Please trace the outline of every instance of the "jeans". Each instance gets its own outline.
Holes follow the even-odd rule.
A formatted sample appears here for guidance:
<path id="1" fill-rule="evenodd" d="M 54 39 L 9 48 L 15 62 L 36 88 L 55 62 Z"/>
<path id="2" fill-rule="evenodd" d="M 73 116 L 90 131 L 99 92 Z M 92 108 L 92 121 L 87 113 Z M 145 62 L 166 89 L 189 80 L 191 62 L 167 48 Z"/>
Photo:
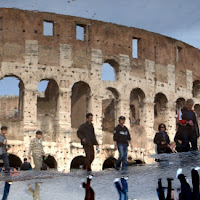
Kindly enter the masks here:
<path id="1" fill-rule="evenodd" d="M 119 200 L 128 200 L 128 185 L 127 181 L 123 178 L 121 178 L 121 185 L 119 181 L 115 182 L 115 186 L 119 194 Z"/>
<path id="2" fill-rule="evenodd" d="M 7 182 L 5 182 L 4 191 L 3 195 L 2 200 L 7 200 L 9 193 L 10 188 L 10 184 Z"/>
<path id="3" fill-rule="evenodd" d="M 8 157 L 7 153 L 2 153 L 4 154 L 0 155 L 0 159 L 2 159 L 4 163 L 5 171 L 6 172 L 8 172 L 6 173 L 10 172 L 9 160 Z"/>
<path id="4" fill-rule="evenodd" d="M 127 168 L 128 162 L 127 164 L 127 159 L 128 145 L 126 144 L 119 144 L 117 145 L 119 153 L 119 157 L 116 163 L 116 170 L 119 170 L 120 169 L 120 165 L 122 161 L 122 170 L 126 170 Z"/>

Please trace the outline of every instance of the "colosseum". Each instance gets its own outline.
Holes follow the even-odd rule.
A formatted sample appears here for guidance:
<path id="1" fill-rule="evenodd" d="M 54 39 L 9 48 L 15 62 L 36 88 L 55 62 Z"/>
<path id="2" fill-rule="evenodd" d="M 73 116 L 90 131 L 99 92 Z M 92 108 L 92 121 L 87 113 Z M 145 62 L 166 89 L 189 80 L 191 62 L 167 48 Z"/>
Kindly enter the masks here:
<path id="1" fill-rule="evenodd" d="M 172 141 L 176 130 L 176 120 L 177 111 L 184 103 L 187 98 L 193 98 L 195 102 L 195 109 L 200 119 L 200 78 L 199 74 L 200 58 L 200 51 L 185 43 L 162 35 L 131 27 L 76 17 L 35 11 L 0 8 L 0 78 L 9 77 L 16 77 L 19 81 L 19 96 L 0 97 L 0 124 L 9 126 L 8 140 L 12 147 L 9 152 L 14 161 L 21 160 L 26 156 L 30 141 L 35 135 L 35 130 L 43 130 L 43 143 L 45 152 L 50 155 L 52 166 L 61 171 L 68 171 L 84 160 L 84 152 L 76 133 L 77 129 L 85 120 L 85 114 L 91 111 L 94 115 L 94 125 L 97 137 L 100 144 L 100 153 L 96 155 L 92 168 L 99 171 L 117 157 L 112 138 L 114 128 L 118 122 L 118 117 L 123 114 L 126 118 L 126 125 L 130 130 L 134 149 L 129 151 L 128 159 L 131 164 L 137 161 L 145 163 L 152 163 L 151 153 L 155 153 L 153 138 L 159 122 L 165 122 Z M 113 70 L 116 78 L 108 81 L 102 80 L 103 66 L 107 62 Z M 46 91 L 42 94 L 38 92 L 38 83 L 46 79 L 48 83 Z M 53 28 L 51 34 L 45 34 L 44 28 L 46 22 Z M 16 106 L 18 110 L 17 117 L 6 117 Z M 78 27 L 82 30 L 82 37 L 78 39 L 77 32 Z"/>

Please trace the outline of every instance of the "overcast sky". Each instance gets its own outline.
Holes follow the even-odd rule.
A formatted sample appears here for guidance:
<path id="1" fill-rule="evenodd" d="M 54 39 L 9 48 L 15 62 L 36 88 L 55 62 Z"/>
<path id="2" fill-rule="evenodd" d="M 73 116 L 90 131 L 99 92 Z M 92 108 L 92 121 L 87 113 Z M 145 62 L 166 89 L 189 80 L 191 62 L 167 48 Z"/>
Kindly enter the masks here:
<path id="1" fill-rule="evenodd" d="M 18 8 L 28 10 L 36 10 L 82 17 L 88 18 L 130 26 L 147 30 L 165 35 L 185 42 L 195 47 L 200 49 L 200 0 L 0 0 L 0 7 Z"/>

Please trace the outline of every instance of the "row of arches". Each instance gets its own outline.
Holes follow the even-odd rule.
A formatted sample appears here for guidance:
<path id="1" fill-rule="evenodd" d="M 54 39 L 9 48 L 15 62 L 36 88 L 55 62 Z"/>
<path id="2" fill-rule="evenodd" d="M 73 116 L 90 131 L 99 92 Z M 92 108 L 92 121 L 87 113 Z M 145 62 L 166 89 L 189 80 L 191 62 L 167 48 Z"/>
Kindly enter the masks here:
<path id="1" fill-rule="evenodd" d="M 22 160 L 17 156 L 13 154 L 8 154 L 9 161 L 11 169 L 12 168 L 14 168 L 18 170 L 20 167 L 22 163 Z M 54 157 L 50 155 L 49 155 L 47 159 L 43 161 L 45 162 L 44 163 L 49 167 L 47 168 L 53 169 L 57 169 L 57 163 Z M 3 165 L 3 162 L 0 162 L 0 167 L 3 167 L 4 163 Z"/>
<path id="2" fill-rule="evenodd" d="M 77 169 L 85 169 L 85 157 L 83 156 L 76 156 L 71 162 L 70 166 L 70 170 Z M 22 161 L 19 157 L 14 154 L 8 154 L 9 161 L 10 165 L 11 168 L 15 168 L 15 169 L 19 170 L 22 163 Z M 102 170 L 103 170 L 110 168 L 114 168 L 115 166 L 116 160 L 117 159 L 113 157 L 109 157 L 103 162 L 102 166 Z M 54 157 L 50 155 L 49 155 L 47 159 L 43 162 L 48 166 L 49 169 L 57 169 L 57 163 Z M 132 158 L 128 157 L 128 164 L 129 166 L 136 165 L 144 164 L 144 162 L 140 160 L 132 160 Z M 3 162 L 0 162 L 0 167 L 3 167 Z"/>
<path id="3" fill-rule="evenodd" d="M 75 170 L 80 169 L 85 169 L 85 157 L 83 156 L 78 156 L 74 158 L 71 163 L 70 168 L 71 171 L 75 169 Z M 103 163 L 102 166 L 102 170 L 108 169 L 110 168 L 114 168 L 115 166 L 116 160 L 117 162 L 116 158 L 112 157 L 108 157 Z M 128 160 L 128 164 L 129 166 L 134 165 L 139 165 L 144 164 L 144 162 L 140 160 L 136 160 L 132 161 L 132 158 L 129 157 Z"/>
<path id="4" fill-rule="evenodd" d="M 48 127 L 49 131 L 53 129 L 53 134 L 47 136 L 49 140 L 54 141 L 56 136 L 55 135 L 57 129 L 56 118 L 57 120 L 58 109 L 59 87 L 55 80 L 51 79 L 43 80 L 38 84 L 37 103 L 37 116 L 40 127 L 44 127 L 47 129 L 46 123 L 51 124 L 52 127 Z M 83 81 L 79 81 L 73 85 L 72 89 L 71 100 L 71 128 L 78 128 L 81 123 L 85 122 L 85 114 L 91 110 L 91 89 L 89 85 Z M 114 128 L 117 123 L 117 118 L 119 115 L 120 106 L 119 103 L 120 99 L 120 95 L 118 91 L 114 88 L 108 87 L 105 92 L 103 96 L 102 103 L 102 131 L 112 132 Z M 24 84 L 20 79 L 15 77 L 16 81 L 19 92 L 18 94 L 19 96 L 18 100 L 13 103 L 12 99 L 6 101 L 6 107 L 5 102 L 1 98 L 0 118 L 10 116 L 11 110 L 13 113 L 12 117 L 16 117 L 19 119 L 23 119 L 24 89 Z M 136 88 L 131 91 L 130 96 L 129 103 L 130 109 L 130 124 L 134 123 L 135 124 L 140 125 L 143 118 L 145 104 L 145 100 L 146 96 L 143 90 L 139 88 Z M 166 96 L 162 93 L 157 93 L 154 98 L 154 129 L 157 129 L 157 125 L 167 116 L 168 100 Z M 177 115 L 177 113 L 179 108 L 183 107 L 185 100 L 184 98 L 180 98 L 175 102 L 176 106 L 175 111 Z M 199 116 L 198 106 L 200 105 L 195 105 L 195 109 Z M 195 81 L 196 88 L 200 87 Z M 49 132 L 46 129 L 45 132 Z M 1 88 L 3 86 L 0 84 Z"/>

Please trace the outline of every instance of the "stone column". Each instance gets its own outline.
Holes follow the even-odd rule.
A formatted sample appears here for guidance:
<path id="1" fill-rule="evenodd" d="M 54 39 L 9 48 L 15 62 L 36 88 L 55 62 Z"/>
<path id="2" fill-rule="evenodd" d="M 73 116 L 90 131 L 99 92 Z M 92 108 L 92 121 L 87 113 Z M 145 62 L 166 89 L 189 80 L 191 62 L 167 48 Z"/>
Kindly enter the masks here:
<path id="1" fill-rule="evenodd" d="M 68 145 L 71 140 L 71 91 L 68 90 L 70 89 L 60 88 L 60 91 L 58 100 L 57 115 L 59 127 L 58 130 L 59 136 L 58 134 L 57 142 L 64 143 L 65 143 L 67 147 L 70 145 Z"/>
<path id="2" fill-rule="evenodd" d="M 100 49 L 92 49 L 91 58 L 91 80 L 95 80 L 95 84 L 97 81 L 101 81 L 101 72 L 103 63 L 102 58 L 102 56 L 103 58 L 102 53 Z"/>
<path id="3" fill-rule="evenodd" d="M 27 84 L 25 89 L 24 92 L 24 110 L 23 114 L 24 118 L 24 129 L 32 130 L 37 128 L 37 91 L 35 87 L 35 85 L 29 84 Z"/>
<path id="4" fill-rule="evenodd" d="M 154 128 L 153 130 L 154 122 L 154 99 L 152 98 L 146 98 L 144 102 L 143 115 L 143 120 L 141 120 L 141 124 L 144 128 L 146 133 L 147 141 L 147 150 L 154 151 L 155 147 L 154 148 L 153 140 L 155 133 Z"/>
<path id="5" fill-rule="evenodd" d="M 175 140 L 174 139 L 175 134 L 176 130 L 176 107 L 175 102 L 171 101 L 168 102 L 167 115 L 167 120 L 168 118 L 167 127 L 167 131 L 171 141 Z"/>
<path id="6" fill-rule="evenodd" d="M 186 76 L 187 86 L 187 90 L 188 96 L 191 96 L 192 97 L 193 83 L 193 76 L 192 71 L 188 70 L 186 70 Z"/>
<path id="7" fill-rule="evenodd" d="M 93 123 L 95 128 L 95 132 L 97 137 L 98 142 L 101 144 L 102 144 L 103 137 L 102 134 L 102 98 L 97 94 L 93 93 L 91 96 L 90 101 L 90 110 L 93 115 Z M 96 90 L 92 89 L 92 92 Z"/>
<path id="8" fill-rule="evenodd" d="M 120 54 L 120 63 L 118 76 L 118 80 L 123 81 L 129 81 L 130 71 L 130 60 L 128 55 Z"/>
<path id="9" fill-rule="evenodd" d="M 118 111 L 118 116 L 115 116 L 118 118 L 120 116 L 125 116 L 126 120 L 126 123 L 125 124 L 128 129 L 130 129 L 130 119 L 129 121 L 130 113 L 130 103 L 128 98 L 124 99 L 119 99 L 118 103 L 119 113 Z"/>
<path id="10" fill-rule="evenodd" d="M 67 129 L 71 129 L 71 91 L 67 90 L 63 88 L 60 88 L 59 99 L 58 97 L 57 114 L 58 119 L 60 127 L 66 130 Z"/>
<path id="11" fill-rule="evenodd" d="M 168 65 L 168 90 L 175 92 L 175 66 L 173 65 Z"/>

